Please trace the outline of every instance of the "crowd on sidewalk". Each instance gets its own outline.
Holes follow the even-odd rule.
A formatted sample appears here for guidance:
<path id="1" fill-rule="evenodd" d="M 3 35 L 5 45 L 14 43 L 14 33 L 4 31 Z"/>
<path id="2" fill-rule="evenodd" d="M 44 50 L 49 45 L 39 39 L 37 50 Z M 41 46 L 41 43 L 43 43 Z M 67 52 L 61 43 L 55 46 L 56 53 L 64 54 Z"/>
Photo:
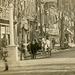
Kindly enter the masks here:
<path id="1" fill-rule="evenodd" d="M 51 41 L 50 41 L 48 37 L 46 38 L 41 38 L 37 39 L 37 38 L 32 39 L 32 41 L 29 40 L 26 47 L 26 45 L 25 45 L 23 41 L 21 43 L 18 48 L 18 49 L 20 53 L 20 60 L 22 60 L 24 56 L 25 61 L 26 59 L 26 50 L 30 55 L 31 59 L 36 59 L 36 56 L 38 52 L 41 52 L 43 54 L 44 58 L 48 58 L 51 57 L 51 54 L 53 50 L 56 51 L 58 51 L 55 46 L 57 44 L 55 39 L 53 37 Z M 2 49 L 2 58 L 5 63 L 5 70 L 3 71 L 7 71 L 8 69 L 8 65 L 7 60 L 8 54 L 7 56 L 8 53 L 6 49 L 7 49 L 5 43 L 3 43 L 3 46 L 1 50 L 0 48 L 0 52 Z"/>
<path id="2" fill-rule="evenodd" d="M 54 38 L 50 41 L 48 38 L 40 38 L 38 39 L 34 38 L 34 40 L 33 38 L 31 42 L 30 39 L 27 44 L 27 46 L 26 48 L 23 42 L 19 45 L 18 49 L 20 52 L 20 60 L 22 60 L 22 54 L 25 60 L 26 58 L 26 51 L 25 53 L 27 47 L 27 50 L 31 56 L 31 59 L 36 59 L 36 56 L 37 52 L 41 52 L 44 56 L 45 58 L 47 54 L 49 58 L 50 56 L 51 58 L 51 50 L 54 49 L 56 42 Z"/>
<path id="3" fill-rule="evenodd" d="M 23 56 L 25 60 L 26 58 L 26 50 L 28 52 L 31 58 L 32 59 L 36 59 L 36 56 L 38 52 L 42 52 L 41 53 L 45 58 L 50 57 L 51 57 L 51 53 L 54 52 L 59 52 L 57 51 L 61 50 L 60 46 L 61 45 L 57 46 L 58 44 L 55 39 L 56 38 L 52 38 L 50 41 L 48 37 L 43 37 L 45 38 L 37 38 L 39 39 L 35 38 L 31 40 L 28 40 L 28 42 L 26 46 L 23 41 L 22 43 L 21 41 L 21 43 L 18 48 L 18 49 L 20 53 L 20 60 L 22 60 Z M 70 44 L 65 41 L 64 42 L 64 49 L 70 48 L 72 44 Z M 57 47 L 59 48 L 56 48 Z"/>

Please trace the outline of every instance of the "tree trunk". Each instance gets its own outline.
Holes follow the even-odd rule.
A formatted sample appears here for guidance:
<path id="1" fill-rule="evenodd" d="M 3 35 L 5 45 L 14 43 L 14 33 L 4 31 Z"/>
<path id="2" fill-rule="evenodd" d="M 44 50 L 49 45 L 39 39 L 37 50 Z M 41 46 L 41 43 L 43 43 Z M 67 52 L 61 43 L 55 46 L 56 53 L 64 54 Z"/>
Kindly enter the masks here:
<path id="1" fill-rule="evenodd" d="M 64 21 L 63 12 L 62 14 L 61 25 L 60 33 L 61 31 L 60 36 L 61 34 L 60 39 L 60 47 L 63 48 L 64 48 Z"/>
<path id="2" fill-rule="evenodd" d="M 74 45 L 75 43 L 75 21 L 74 23 Z"/>

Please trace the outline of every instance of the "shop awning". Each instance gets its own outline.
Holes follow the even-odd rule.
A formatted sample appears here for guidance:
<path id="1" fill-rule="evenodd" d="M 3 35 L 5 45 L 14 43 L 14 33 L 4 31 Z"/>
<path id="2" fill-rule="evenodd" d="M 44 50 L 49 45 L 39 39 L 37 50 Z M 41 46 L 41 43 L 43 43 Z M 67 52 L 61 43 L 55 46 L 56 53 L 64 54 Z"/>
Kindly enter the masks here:
<path id="1" fill-rule="evenodd" d="M 1 19 L 0 18 L 0 23 L 7 24 L 9 24 L 9 20 Z"/>
<path id="2" fill-rule="evenodd" d="M 9 25 L 9 20 L 5 19 L 0 19 L 0 25 Z M 17 22 L 14 21 L 14 26 Z"/>

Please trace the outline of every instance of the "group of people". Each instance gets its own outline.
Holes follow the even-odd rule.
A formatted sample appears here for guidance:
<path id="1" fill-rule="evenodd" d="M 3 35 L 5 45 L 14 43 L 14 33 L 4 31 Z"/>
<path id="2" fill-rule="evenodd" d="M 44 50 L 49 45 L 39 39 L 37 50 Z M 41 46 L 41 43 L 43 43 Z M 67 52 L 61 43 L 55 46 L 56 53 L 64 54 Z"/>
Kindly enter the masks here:
<path id="1" fill-rule="evenodd" d="M 42 48 L 41 47 L 40 44 L 39 46 L 40 42 L 39 43 L 37 39 L 33 39 L 29 44 L 28 42 L 27 49 L 30 54 L 31 54 L 31 58 L 34 59 L 36 59 L 36 55 L 38 50 Z"/>
<path id="2" fill-rule="evenodd" d="M 31 56 L 31 59 L 36 59 L 36 55 L 38 51 L 42 51 L 42 53 L 44 56 L 45 57 L 51 57 L 51 50 L 54 49 L 55 43 L 54 37 L 52 40 L 52 45 L 51 47 L 51 43 L 49 39 L 48 38 L 44 38 L 38 39 L 34 38 L 36 39 L 31 40 L 33 41 L 28 41 L 27 48 L 27 50 Z M 26 57 L 25 54 L 25 49 L 23 43 L 22 43 L 20 47 L 19 48 L 20 52 L 21 50 L 21 61 L 22 59 L 22 52 L 24 55 L 24 59 Z"/>

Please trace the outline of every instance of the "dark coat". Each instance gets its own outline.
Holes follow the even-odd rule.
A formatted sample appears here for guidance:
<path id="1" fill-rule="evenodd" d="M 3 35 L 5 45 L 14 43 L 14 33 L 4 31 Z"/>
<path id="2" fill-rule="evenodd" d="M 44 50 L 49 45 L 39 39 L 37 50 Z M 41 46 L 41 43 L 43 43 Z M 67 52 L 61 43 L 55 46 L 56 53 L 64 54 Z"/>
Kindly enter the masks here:
<path id="1" fill-rule="evenodd" d="M 40 40 L 38 43 L 38 49 L 42 49 L 42 44 Z"/>
<path id="2" fill-rule="evenodd" d="M 41 46 L 39 43 L 35 42 L 35 44 L 30 43 L 30 44 L 27 45 L 27 48 L 28 52 L 34 54 L 32 53 L 36 53 L 39 49 L 41 49 L 40 45 Z"/>
<path id="3" fill-rule="evenodd" d="M 31 43 L 27 45 L 27 50 L 31 55 Z"/>
<path id="4" fill-rule="evenodd" d="M 25 53 L 25 47 L 22 43 L 20 47 L 18 47 L 18 50 L 24 53 Z"/>
<path id="5" fill-rule="evenodd" d="M 33 44 L 31 42 L 31 53 L 34 54 L 38 51 L 38 44 L 37 43 Z"/>
<path id="6" fill-rule="evenodd" d="M 54 44 L 55 46 L 56 42 L 53 38 L 52 43 L 53 46 Z"/>

